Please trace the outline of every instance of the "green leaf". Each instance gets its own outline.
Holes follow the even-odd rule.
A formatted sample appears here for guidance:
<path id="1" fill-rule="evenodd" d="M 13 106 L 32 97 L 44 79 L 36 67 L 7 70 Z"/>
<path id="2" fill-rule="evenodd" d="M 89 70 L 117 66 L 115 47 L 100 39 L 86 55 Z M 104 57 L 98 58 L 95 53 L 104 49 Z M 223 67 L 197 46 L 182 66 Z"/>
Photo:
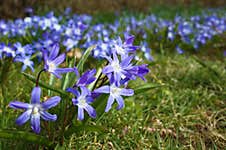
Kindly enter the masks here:
<path id="1" fill-rule="evenodd" d="M 157 88 L 160 87 L 165 86 L 167 85 L 163 85 L 154 83 L 149 83 L 145 84 L 141 86 L 136 87 L 134 88 L 134 92 L 135 94 L 139 94 L 147 91 L 151 89 Z"/>
<path id="2" fill-rule="evenodd" d="M 40 81 L 39 80 L 39 85 L 42 87 L 47 89 L 58 93 L 63 95 L 68 96 L 68 95 L 65 91 L 58 89 L 56 89 Z M 27 79 L 35 83 L 36 83 L 36 78 L 35 77 L 30 75 L 26 73 L 22 73 Z"/>
<path id="3" fill-rule="evenodd" d="M 96 132 L 101 133 L 106 133 L 106 129 L 101 126 L 95 125 L 85 125 L 84 124 L 77 126 L 73 126 L 68 129 L 65 133 L 65 135 L 64 133 L 65 138 L 69 138 L 72 134 L 81 132 L 86 131 Z"/>
<path id="4" fill-rule="evenodd" d="M 22 140 L 24 141 L 33 143 L 47 146 L 48 147 L 53 147 L 53 142 L 50 141 L 45 137 L 39 135 L 33 134 L 35 133 L 30 133 L 22 131 L 18 131 L 6 129 L 0 129 L 0 138 L 8 139 L 13 140 Z"/>
<path id="5" fill-rule="evenodd" d="M 96 46 L 97 45 L 92 45 L 94 46 L 89 47 L 85 52 L 79 62 L 77 66 L 79 72 L 83 72 L 83 68 L 84 64 L 86 61 L 91 52 Z"/>

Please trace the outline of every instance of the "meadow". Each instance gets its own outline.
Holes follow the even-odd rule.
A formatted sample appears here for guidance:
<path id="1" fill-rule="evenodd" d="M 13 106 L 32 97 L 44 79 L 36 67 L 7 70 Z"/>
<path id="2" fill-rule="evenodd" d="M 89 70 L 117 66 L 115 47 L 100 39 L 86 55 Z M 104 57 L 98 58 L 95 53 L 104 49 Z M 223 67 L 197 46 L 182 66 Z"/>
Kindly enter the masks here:
<path id="1" fill-rule="evenodd" d="M 226 47 L 225 43 L 226 19 L 225 9 L 193 9 L 185 10 L 156 8 L 149 13 L 137 13 L 125 12 L 121 14 L 97 14 L 92 16 L 73 14 L 67 8 L 63 13 L 55 12 L 50 12 L 38 15 L 31 14 L 27 18 L 11 20 L 0 20 L 0 79 L 1 83 L 0 96 L 0 149 L 121 149 L 220 149 L 224 149 L 226 145 L 226 132 L 225 128 L 226 116 L 225 112 L 226 100 Z M 28 112 L 22 117 L 17 119 L 24 111 Z M 111 95 L 116 101 L 111 101 Z"/>

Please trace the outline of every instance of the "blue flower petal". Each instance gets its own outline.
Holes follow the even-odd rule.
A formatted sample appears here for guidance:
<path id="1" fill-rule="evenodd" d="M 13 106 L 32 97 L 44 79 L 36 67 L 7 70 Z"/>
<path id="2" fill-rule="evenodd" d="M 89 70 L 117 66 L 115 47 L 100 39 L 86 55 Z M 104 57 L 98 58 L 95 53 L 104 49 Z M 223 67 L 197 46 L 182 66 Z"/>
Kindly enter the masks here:
<path id="1" fill-rule="evenodd" d="M 132 45 L 134 40 L 135 36 L 131 36 L 127 37 L 127 38 L 124 44 L 128 45 Z"/>
<path id="2" fill-rule="evenodd" d="M 9 107 L 16 109 L 25 109 L 32 108 L 32 106 L 30 104 L 17 101 L 12 101 L 14 102 L 10 102 Z"/>
<path id="3" fill-rule="evenodd" d="M 121 89 L 121 93 L 120 94 L 124 96 L 130 96 L 134 95 L 134 91 L 131 89 Z"/>
<path id="4" fill-rule="evenodd" d="M 113 53 L 113 59 L 115 63 L 119 63 L 118 57 L 117 57 L 116 53 Z"/>
<path id="5" fill-rule="evenodd" d="M 31 127 L 34 132 L 38 134 L 39 134 L 41 129 L 40 126 L 40 115 L 38 114 L 34 114 L 36 115 L 31 115 Z"/>
<path id="6" fill-rule="evenodd" d="M 42 111 L 41 114 L 41 116 L 44 120 L 49 121 L 56 121 L 57 119 L 57 115 L 55 114 L 53 115 L 45 111 Z"/>
<path id="7" fill-rule="evenodd" d="M 79 107 L 78 108 L 78 117 L 77 115 L 78 120 L 83 120 L 84 118 L 84 109 Z"/>
<path id="8" fill-rule="evenodd" d="M 74 72 L 74 68 L 59 68 L 55 69 L 55 72 L 58 74 L 66 73 L 70 72 Z"/>
<path id="9" fill-rule="evenodd" d="M 48 51 L 46 50 L 42 50 L 42 56 L 44 60 L 44 62 L 47 62 L 48 58 Z M 45 68 L 46 69 L 47 69 L 46 66 L 47 67 L 45 63 Z"/>
<path id="10" fill-rule="evenodd" d="M 80 97 L 80 95 L 79 91 L 73 88 L 67 88 L 66 91 L 71 93 L 78 97 L 79 95 Z"/>
<path id="11" fill-rule="evenodd" d="M 105 112 L 108 112 L 111 108 L 114 101 L 114 98 L 110 95 L 108 99 L 107 105 L 105 109 Z"/>
<path id="12" fill-rule="evenodd" d="M 116 97 L 116 100 L 118 104 L 117 110 L 122 109 L 124 106 L 124 101 L 122 97 L 121 96 L 117 96 L 119 97 Z"/>
<path id="13" fill-rule="evenodd" d="M 86 98 L 86 102 L 89 104 L 93 102 L 94 100 L 92 96 L 87 96 Z"/>
<path id="14" fill-rule="evenodd" d="M 28 121 L 31 115 L 32 110 L 30 109 L 26 111 L 19 116 L 16 120 L 16 124 L 19 125 L 23 125 L 24 123 Z"/>
<path id="15" fill-rule="evenodd" d="M 52 97 L 47 100 L 41 104 L 43 109 L 46 110 L 56 106 L 60 101 L 62 99 L 58 96 L 53 96 L 55 97 Z"/>
<path id="16" fill-rule="evenodd" d="M 64 62 L 65 58 L 66 57 L 64 53 L 62 54 L 53 60 L 53 63 L 57 66 L 62 63 Z"/>
<path id="17" fill-rule="evenodd" d="M 135 56 L 130 56 L 128 57 L 123 60 L 122 61 L 120 65 L 124 68 L 128 66 L 134 57 Z"/>
<path id="18" fill-rule="evenodd" d="M 78 85 L 76 86 L 85 86 L 93 82 L 94 80 L 95 82 L 96 77 L 95 79 L 94 75 L 96 72 L 96 70 L 94 69 L 90 70 L 89 70 L 84 73 L 78 80 L 76 84 Z"/>
<path id="19" fill-rule="evenodd" d="M 34 87 L 31 94 L 31 103 L 34 104 L 39 104 L 40 102 L 41 91 L 40 87 Z"/>
<path id="20" fill-rule="evenodd" d="M 58 55 L 60 47 L 59 48 L 59 44 L 55 43 L 57 44 L 54 44 L 51 51 L 49 55 L 49 59 L 52 60 L 55 58 L 56 58 L 57 54 Z"/>
<path id="21" fill-rule="evenodd" d="M 106 74 L 110 73 L 114 71 L 113 67 L 111 65 L 107 65 L 109 66 L 104 67 L 102 71 L 105 75 Z"/>
<path id="22" fill-rule="evenodd" d="M 91 95 L 91 93 L 88 88 L 84 87 L 80 87 L 81 91 L 81 96 L 87 97 L 85 96 L 90 95 Z"/>
<path id="23" fill-rule="evenodd" d="M 72 98 L 72 101 L 74 105 L 77 105 L 78 104 L 78 100 L 74 98 Z"/>
<path id="24" fill-rule="evenodd" d="M 88 105 L 85 107 L 85 109 L 88 113 L 90 117 L 95 118 L 96 118 L 96 112 L 94 108 L 92 106 Z"/>
<path id="25" fill-rule="evenodd" d="M 99 88 L 94 90 L 93 92 L 96 93 L 110 93 L 110 86 L 104 85 L 106 86 L 103 86 Z"/>

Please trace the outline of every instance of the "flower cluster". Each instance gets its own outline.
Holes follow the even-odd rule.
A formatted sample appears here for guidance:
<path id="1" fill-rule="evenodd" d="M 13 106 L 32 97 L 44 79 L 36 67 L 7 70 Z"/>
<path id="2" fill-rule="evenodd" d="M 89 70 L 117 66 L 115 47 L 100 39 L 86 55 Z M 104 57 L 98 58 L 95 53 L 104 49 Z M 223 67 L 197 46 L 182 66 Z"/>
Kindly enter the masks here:
<path id="1" fill-rule="evenodd" d="M 107 112 L 111 109 L 115 99 L 118 104 L 117 109 L 121 109 L 125 106 L 123 96 L 130 96 L 134 95 L 133 89 L 126 88 L 129 81 L 137 78 L 138 77 L 144 79 L 144 77 L 149 71 L 146 65 L 136 65 L 133 61 L 136 51 L 140 46 L 133 46 L 134 36 L 130 36 L 123 41 L 119 38 L 113 43 L 111 49 L 110 48 L 111 53 L 107 53 L 103 57 L 108 61 L 108 65 L 103 67 L 102 72 L 108 80 L 99 84 L 98 88 L 94 87 L 95 88 L 91 90 L 88 86 L 95 81 L 97 83 L 100 79 L 95 77 L 96 71 L 95 69 L 89 70 L 85 72 L 80 76 L 77 68 L 59 68 L 59 65 L 63 63 L 65 59 L 65 53 L 60 54 L 60 48 L 59 44 L 54 44 L 49 51 L 45 49 L 42 52 L 44 63 L 44 67 L 39 73 L 36 81 L 36 85 L 33 89 L 31 95 L 31 99 L 30 103 L 26 103 L 17 101 L 10 102 L 9 107 L 16 109 L 23 109 L 26 111 L 17 118 L 16 122 L 18 125 L 22 125 L 30 119 L 31 121 L 31 126 L 32 130 L 36 133 L 40 133 L 41 127 L 40 118 L 46 121 L 57 121 L 57 114 L 52 115 L 46 111 L 51 108 L 56 106 L 61 100 L 60 96 L 55 96 L 50 98 L 45 101 L 41 102 L 41 89 L 39 86 L 39 78 L 42 72 L 48 72 L 54 75 L 55 77 L 60 78 L 63 73 L 73 72 L 77 77 L 77 82 L 71 87 L 69 87 L 65 90 L 73 94 L 71 101 L 73 105 L 78 107 L 77 116 L 77 120 L 83 120 L 85 116 L 83 111 L 85 110 L 91 118 L 96 118 L 97 114 L 95 109 L 92 103 L 102 94 L 110 94 L 106 105 L 105 112 Z"/>
<path id="2" fill-rule="evenodd" d="M 163 19 L 154 15 L 148 15 L 142 18 L 137 18 L 130 16 L 121 16 L 121 19 L 116 19 L 113 23 L 103 24 L 104 23 L 94 24 L 95 20 L 92 16 L 71 14 L 67 9 L 63 15 L 57 16 L 52 12 L 51 12 L 44 16 L 38 16 L 34 15 L 23 19 L 17 19 L 13 21 L 0 20 L 0 39 L 6 43 L 0 43 L 0 59 L 7 57 L 12 57 L 15 62 L 23 63 L 22 70 L 23 72 L 27 67 L 34 71 L 34 56 L 41 57 L 40 50 L 44 49 L 48 51 L 55 43 L 62 43 L 62 47 L 69 51 L 74 48 L 79 47 L 85 49 L 95 44 L 97 45 L 91 54 L 96 58 L 104 58 L 104 56 L 112 54 L 110 49 L 115 48 L 116 52 L 120 55 L 124 53 L 118 48 L 121 47 L 127 47 L 130 52 L 134 51 L 137 47 L 130 47 L 129 42 L 132 42 L 132 37 L 127 36 L 133 34 L 140 39 L 141 52 L 146 59 L 151 61 L 154 59 L 151 55 L 151 49 L 162 49 L 156 45 L 149 42 L 164 44 L 163 47 L 170 47 L 170 49 L 174 49 L 181 55 L 187 47 L 193 47 L 194 50 L 197 50 L 204 45 L 210 40 L 217 35 L 220 35 L 226 31 L 226 27 L 225 14 L 216 14 L 217 11 L 206 11 L 201 15 L 188 18 L 176 15 L 174 19 L 170 20 Z M 115 35 L 120 33 L 128 38 L 123 44 L 120 38 L 115 40 L 111 40 Z M 14 39 L 20 37 L 22 42 L 10 43 L 16 40 L 4 40 L 7 39 Z M 37 39 L 37 35 L 40 37 Z M 119 45 L 119 47 L 115 47 L 115 46 Z"/>

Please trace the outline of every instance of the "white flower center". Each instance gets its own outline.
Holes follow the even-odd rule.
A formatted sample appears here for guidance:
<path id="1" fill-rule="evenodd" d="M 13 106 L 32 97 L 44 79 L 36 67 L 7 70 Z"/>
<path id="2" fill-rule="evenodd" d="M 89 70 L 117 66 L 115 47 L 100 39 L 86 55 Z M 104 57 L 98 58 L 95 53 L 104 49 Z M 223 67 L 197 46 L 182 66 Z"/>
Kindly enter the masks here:
<path id="1" fill-rule="evenodd" d="M 29 58 L 27 58 L 24 60 L 24 64 L 27 66 L 31 65 L 30 64 L 30 62 Z"/>
<path id="2" fill-rule="evenodd" d="M 120 95 L 121 91 L 122 90 L 114 85 L 113 84 L 110 88 L 110 94 L 114 97 L 116 97 Z"/>
<path id="3" fill-rule="evenodd" d="M 84 97 L 80 97 L 82 98 L 79 98 L 78 103 L 79 106 L 84 108 L 85 107 L 87 106 L 87 103 L 85 98 Z"/>
<path id="4" fill-rule="evenodd" d="M 69 36 L 72 35 L 72 29 L 71 28 L 67 28 L 65 32 L 65 34 Z"/>
<path id="5" fill-rule="evenodd" d="M 32 115 L 33 113 L 34 115 L 39 113 L 39 108 L 36 106 L 34 106 L 32 111 Z"/>
<path id="6" fill-rule="evenodd" d="M 74 32 L 76 35 L 80 35 L 81 33 L 80 29 L 78 28 L 77 27 L 74 31 Z"/>
<path id="7" fill-rule="evenodd" d="M 115 72 L 120 72 L 121 70 L 120 64 L 114 61 L 111 63 L 111 65 L 113 68 Z"/>
<path id="8" fill-rule="evenodd" d="M 48 65 L 49 68 L 48 69 L 49 72 L 54 72 L 56 68 L 56 66 L 53 62 L 49 62 Z"/>
<path id="9" fill-rule="evenodd" d="M 23 53 L 24 52 L 24 48 L 20 47 L 16 50 L 18 50 L 18 52 Z"/>
<path id="10" fill-rule="evenodd" d="M 124 48 L 121 47 L 117 45 L 115 45 L 115 46 L 117 53 L 121 54 L 122 55 L 126 54 L 125 53 L 125 52 Z"/>
<path id="11" fill-rule="evenodd" d="M 14 58 L 16 54 L 15 55 L 15 51 L 14 51 L 8 47 L 5 47 L 4 50 L 6 53 L 10 53 Z"/>

